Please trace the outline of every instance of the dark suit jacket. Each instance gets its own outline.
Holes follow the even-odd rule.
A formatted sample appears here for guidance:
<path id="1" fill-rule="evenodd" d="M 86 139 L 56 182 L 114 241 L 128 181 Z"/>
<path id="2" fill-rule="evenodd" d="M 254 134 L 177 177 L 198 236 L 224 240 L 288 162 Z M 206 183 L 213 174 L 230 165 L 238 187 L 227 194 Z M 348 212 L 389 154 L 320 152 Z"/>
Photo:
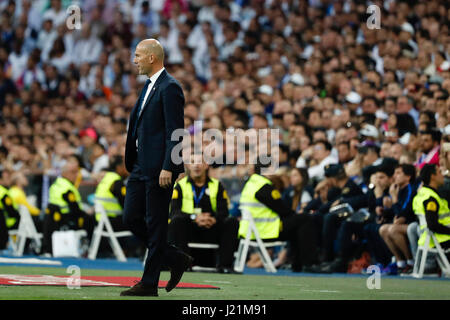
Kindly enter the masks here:
<path id="1" fill-rule="evenodd" d="M 132 172 L 135 163 L 137 163 L 141 170 L 142 176 L 151 179 L 158 179 L 162 169 L 171 171 L 175 176 L 184 171 L 184 167 L 182 163 L 177 165 L 172 162 L 171 157 L 172 149 L 182 140 L 176 141 L 171 141 L 172 132 L 177 129 L 184 129 L 184 105 L 185 101 L 183 92 L 181 87 L 177 80 L 164 70 L 157 79 L 147 99 L 146 104 L 137 122 L 137 126 L 135 128 L 138 107 L 142 102 L 146 92 L 141 93 L 130 115 L 125 154 L 125 164 L 128 171 Z M 136 138 L 138 138 L 138 150 L 136 150 Z"/>

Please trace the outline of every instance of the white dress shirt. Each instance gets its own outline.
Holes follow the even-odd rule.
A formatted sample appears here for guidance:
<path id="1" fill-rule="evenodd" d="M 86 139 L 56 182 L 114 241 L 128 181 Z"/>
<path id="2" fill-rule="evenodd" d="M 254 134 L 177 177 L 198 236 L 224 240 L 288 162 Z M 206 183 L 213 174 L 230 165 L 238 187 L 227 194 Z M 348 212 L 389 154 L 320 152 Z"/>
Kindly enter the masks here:
<path id="1" fill-rule="evenodd" d="M 150 77 L 150 81 L 151 81 L 147 88 L 147 90 L 144 97 L 138 117 L 139 118 L 143 111 L 147 100 L 149 95 L 152 90 L 154 86 L 154 85 L 161 74 L 165 69 L 164 66 L 163 68 L 154 74 Z M 138 140 L 136 137 L 136 147 L 138 147 Z"/>

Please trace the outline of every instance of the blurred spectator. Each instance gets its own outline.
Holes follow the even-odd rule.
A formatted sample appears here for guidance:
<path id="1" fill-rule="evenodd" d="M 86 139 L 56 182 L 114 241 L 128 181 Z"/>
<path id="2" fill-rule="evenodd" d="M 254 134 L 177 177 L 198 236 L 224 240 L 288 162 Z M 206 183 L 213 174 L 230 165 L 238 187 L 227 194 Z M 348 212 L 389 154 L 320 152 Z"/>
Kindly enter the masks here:
<path id="1" fill-rule="evenodd" d="M 40 209 L 30 203 L 25 193 L 25 189 L 29 183 L 27 177 L 23 173 L 19 172 L 15 172 L 11 179 L 12 184 L 9 193 L 13 201 L 16 210 L 18 210 L 18 205 L 22 205 L 26 207 L 32 216 L 38 216 L 40 213 Z"/>
<path id="2" fill-rule="evenodd" d="M 57 37 L 57 32 L 55 28 L 54 27 L 53 21 L 51 18 L 47 18 L 42 22 L 42 27 L 39 32 L 37 42 L 37 48 L 41 50 L 41 52 L 48 52 L 52 46 L 54 41 Z"/>
<path id="3" fill-rule="evenodd" d="M 90 170 L 92 174 L 96 174 L 103 170 L 107 169 L 109 166 L 109 158 L 105 151 L 105 150 L 104 146 L 99 143 L 95 143 L 92 148 L 92 152 L 91 154 L 89 163 L 92 165 L 92 169 Z"/>
<path id="4" fill-rule="evenodd" d="M 313 146 L 304 151 L 297 161 L 296 166 L 301 168 L 306 166 L 306 159 L 311 161 L 309 161 L 308 175 L 310 179 L 323 180 L 324 176 L 325 167 L 330 164 L 334 164 L 339 161 L 331 154 L 332 146 L 328 141 L 324 140 L 318 140 Z"/>
<path id="5" fill-rule="evenodd" d="M 411 253 L 408 242 L 407 233 L 408 225 L 416 220 L 412 207 L 412 201 L 416 193 L 415 178 L 416 174 L 414 165 L 404 164 L 398 166 L 395 170 L 394 175 L 394 179 L 389 189 L 390 196 L 383 198 L 384 210 L 384 215 L 393 215 L 393 223 L 387 223 L 382 225 L 379 230 L 379 234 L 383 239 L 391 252 L 396 257 L 396 266 L 399 273 L 411 273 L 414 262 L 414 258 Z"/>
<path id="6" fill-rule="evenodd" d="M 50 8 L 45 11 L 43 15 L 43 20 L 51 20 L 54 26 L 58 26 L 64 23 L 65 23 L 67 17 L 66 12 L 66 11 L 62 6 L 62 0 L 51 0 L 50 3 Z"/>
<path id="7" fill-rule="evenodd" d="M 426 164 L 439 164 L 439 154 L 441 135 L 440 131 L 434 130 L 429 130 L 420 132 L 420 149 L 422 153 L 415 163 L 415 166 L 420 169 Z"/>
<path id="8" fill-rule="evenodd" d="M 290 173 L 290 186 L 285 190 L 282 195 L 283 200 L 289 208 L 295 212 L 299 212 L 306 204 L 312 200 L 311 194 L 307 187 L 309 180 L 308 173 L 305 168 L 293 168 Z"/>
<path id="9" fill-rule="evenodd" d="M 103 45 L 101 41 L 91 33 L 91 27 L 88 23 L 84 23 L 82 27 L 81 38 L 75 43 L 74 50 L 74 63 L 78 66 L 83 63 L 86 62 L 94 64 L 98 61 L 100 54 L 103 49 Z"/>
<path id="10" fill-rule="evenodd" d="M 92 128 L 88 128 L 81 131 L 80 134 L 81 142 L 82 144 L 80 152 L 81 158 L 83 162 L 83 166 L 92 171 L 93 163 L 91 159 L 95 160 L 100 157 L 99 150 L 97 154 L 93 154 L 94 148 L 98 139 L 96 131 Z M 105 165 L 103 164 L 100 163 L 100 167 L 101 166 Z M 104 161 L 102 158 L 100 161 Z M 101 146 L 96 146 L 99 147 Z"/>

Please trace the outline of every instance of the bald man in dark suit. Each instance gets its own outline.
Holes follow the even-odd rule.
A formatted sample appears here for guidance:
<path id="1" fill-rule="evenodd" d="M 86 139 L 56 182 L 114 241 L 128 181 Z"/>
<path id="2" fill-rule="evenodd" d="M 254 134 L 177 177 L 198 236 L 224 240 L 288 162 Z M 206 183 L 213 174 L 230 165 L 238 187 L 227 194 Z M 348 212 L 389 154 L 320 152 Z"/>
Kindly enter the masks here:
<path id="1" fill-rule="evenodd" d="M 166 291 L 171 291 L 179 282 L 184 272 L 191 264 L 193 259 L 174 246 L 168 245 L 167 240 L 168 218 L 169 206 L 175 180 L 184 170 L 183 162 L 177 165 L 173 159 L 179 155 L 172 154 L 172 150 L 180 141 L 173 141 L 171 137 L 174 130 L 184 130 L 184 95 L 180 84 L 164 69 L 164 51 L 160 43 L 154 39 L 147 39 L 140 42 L 136 48 L 134 62 L 139 70 L 139 74 L 149 76 L 130 116 L 125 153 L 125 160 L 126 168 L 130 173 L 124 207 L 124 222 L 137 238 L 143 241 L 148 248 L 148 252 L 143 274 L 141 281 L 131 288 L 121 293 L 122 296 L 158 296 L 158 284 L 161 269 L 166 266 L 171 270 L 171 277 L 166 287 Z"/>

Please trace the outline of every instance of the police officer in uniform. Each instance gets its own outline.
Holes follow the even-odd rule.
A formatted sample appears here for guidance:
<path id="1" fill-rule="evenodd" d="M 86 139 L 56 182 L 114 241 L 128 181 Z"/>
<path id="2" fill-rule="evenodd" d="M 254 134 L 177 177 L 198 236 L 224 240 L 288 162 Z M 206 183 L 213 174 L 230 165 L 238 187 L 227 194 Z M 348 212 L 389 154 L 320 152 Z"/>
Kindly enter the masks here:
<path id="1" fill-rule="evenodd" d="M 321 244 L 322 248 L 322 258 L 323 262 L 328 262 L 334 260 L 334 241 L 336 240 L 339 228 L 342 221 L 346 218 L 338 215 L 329 214 L 330 209 L 335 206 L 346 203 L 356 210 L 364 206 L 366 197 L 359 186 L 351 179 L 347 175 L 344 168 L 341 164 L 330 164 L 325 167 L 325 175 L 331 187 L 328 194 L 333 194 L 333 197 L 328 197 L 328 203 L 319 210 L 323 219 Z M 317 215 L 315 220 L 317 223 Z"/>
<path id="2" fill-rule="evenodd" d="M 49 202 L 44 220 L 43 231 L 43 254 L 50 254 L 52 251 L 52 241 L 51 237 L 53 232 L 59 230 L 76 230 L 83 229 L 87 231 L 88 239 L 91 239 L 94 225 L 94 221 L 93 217 L 82 210 L 82 200 L 78 190 L 74 185 L 77 178 L 81 162 L 77 155 L 72 155 L 67 158 L 67 161 L 63 169 L 62 176 L 57 178 L 54 183 L 50 186 L 49 193 Z"/>
<path id="3" fill-rule="evenodd" d="M 444 184 L 444 177 L 439 167 L 434 164 L 427 164 L 420 170 L 420 177 L 423 183 L 423 185 L 418 191 L 413 200 L 413 211 L 418 216 L 425 216 L 426 225 L 420 223 L 420 228 L 423 229 L 427 226 L 435 235 L 437 240 L 443 249 L 450 248 L 450 212 L 448 202 L 438 194 L 437 189 Z M 424 245 L 426 236 L 425 232 L 423 232 L 418 241 L 418 245 Z M 433 239 L 430 242 L 430 247 L 434 247 Z"/>
<path id="4" fill-rule="evenodd" d="M 279 239 L 288 242 L 290 250 L 290 256 L 292 263 L 292 270 L 295 272 L 305 271 L 317 261 L 317 230 L 310 214 L 297 214 L 286 206 L 282 200 L 280 192 L 276 189 L 268 178 L 260 174 L 262 165 L 256 164 L 253 168 L 253 172 L 247 180 L 241 193 L 240 204 L 264 204 L 264 206 L 248 206 L 247 209 L 252 215 L 256 226 L 262 239 L 267 240 L 272 240 Z M 239 237 L 245 237 L 248 225 L 247 221 L 241 219 L 239 227 Z"/>
<path id="5" fill-rule="evenodd" d="M 350 205 L 354 212 L 350 217 L 338 212 L 331 212 L 326 215 L 324 221 L 324 227 L 322 232 L 324 247 L 323 245 L 324 259 L 321 264 L 313 267 L 312 272 L 322 273 L 347 272 L 348 264 L 351 260 L 354 254 L 363 248 L 362 243 L 362 239 L 367 240 L 367 246 L 372 255 L 379 262 L 384 262 L 385 259 L 390 259 L 391 255 L 386 245 L 379 235 L 378 232 L 382 222 L 376 223 L 376 208 L 382 205 L 382 199 L 389 194 L 389 184 L 394 170 L 394 166 L 383 163 L 374 168 L 375 174 L 374 188 L 370 188 L 368 192 L 362 196 L 356 194 L 358 190 L 353 190 L 349 187 L 350 190 L 343 189 L 341 197 L 331 205 L 333 206 L 346 203 Z M 345 173 L 341 173 L 336 176 L 337 179 L 341 174 L 342 184 L 347 179 Z M 335 172 L 329 172 L 327 176 L 331 177 L 335 176 Z M 362 208 L 368 208 L 363 212 L 357 211 Z M 334 181 L 333 184 L 339 186 L 339 182 Z M 330 257 L 334 259 L 329 261 Z"/>
<path id="6" fill-rule="evenodd" d="M 233 255 L 237 247 L 237 233 L 239 224 L 236 218 L 229 215 L 228 208 L 228 198 L 227 193 L 223 186 L 217 179 L 208 176 L 208 166 L 203 160 L 202 155 L 192 155 L 190 164 L 186 164 L 187 176 L 181 179 L 175 184 L 172 196 L 168 237 L 170 242 L 187 253 L 189 253 L 188 242 L 219 243 L 217 268 L 219 272 L 229 273 L 233 273 Z M 195 254 L 193 258 L 205 264 L 207 250 L 202 249 L 201 252 L 205 255 Z"/>
<path id="7" fill-rule="evenodd" d="M 8 188 L 10 184 L 10 175 L 9 171 L 5 170 L 1 173 L 0 190 L 0 250 L 6 249 L 9 237 L 8 230 L 17 229 L 20 221 L 20 217 L 19 213 L 15 208 L 15 206 L 12 197 L 10 196 Z"/>

